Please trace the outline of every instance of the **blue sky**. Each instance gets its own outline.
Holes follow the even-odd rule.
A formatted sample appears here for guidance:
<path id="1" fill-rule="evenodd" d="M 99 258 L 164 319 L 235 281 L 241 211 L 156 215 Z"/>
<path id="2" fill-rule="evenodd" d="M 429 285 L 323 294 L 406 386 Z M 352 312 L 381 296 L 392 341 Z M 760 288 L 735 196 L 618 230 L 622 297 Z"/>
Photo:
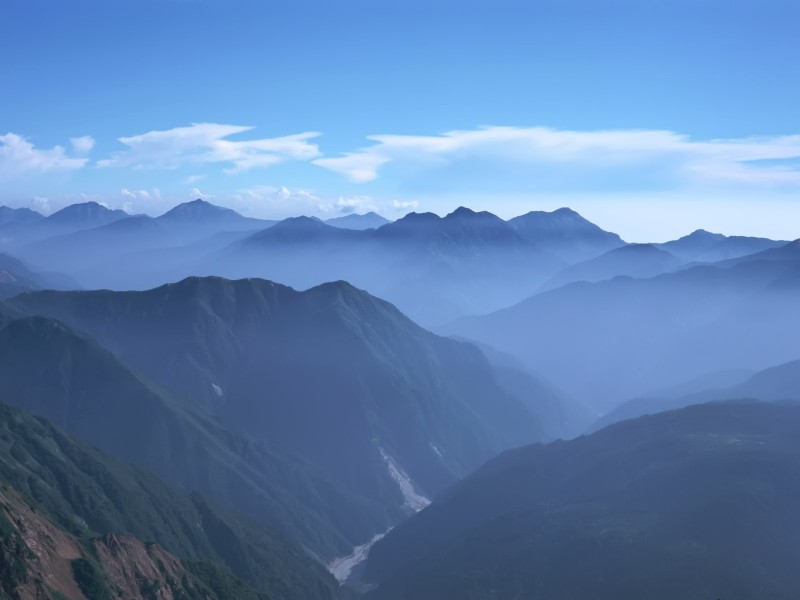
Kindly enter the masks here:
<path id="1" fill-rule="evenodd" d="M 304 213 L 325 216 L 375 209 L 392 218 L 413 209 L 445 213 L 462 204 L 506 216 L 568 205 L 631 241 L 667 239 L 699 227 L 730 233 L 800 238 L 800 62 L 799 9 L 790 1 L 631 0 L 481 1 L 298 0 L 261 2 L 242 0 L 3 0 L 0 15 L 0 203 L 50 210 L 87 198 L 151 215 L 198 195 L 250 215 L 280 217 Z"/>

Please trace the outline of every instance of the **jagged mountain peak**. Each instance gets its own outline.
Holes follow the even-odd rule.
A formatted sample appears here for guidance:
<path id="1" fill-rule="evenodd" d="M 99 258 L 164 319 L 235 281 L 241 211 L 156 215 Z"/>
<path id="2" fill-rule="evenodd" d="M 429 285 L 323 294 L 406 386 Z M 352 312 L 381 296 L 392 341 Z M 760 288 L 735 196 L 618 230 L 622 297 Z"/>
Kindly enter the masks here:
<path id="1" fill-rule="evenodd" d="M 697 229 L 691 233 L 678 239 L 685 240 L 701 240 L 718 241 L 726 238 L 726 236 L 722 234 L 711 232 L 707 230 L 703 229 Z"/>
<path id="2" fill-rule="evenodd" d="M 231 209 L 215 205 L 202 199 L 195 199 L 195 200 L 183 203 L 176 206 L 159 217 L 159 219 L 168 220 L 201 220 L 224 217 L 244 218 L 237 212 Z"/>

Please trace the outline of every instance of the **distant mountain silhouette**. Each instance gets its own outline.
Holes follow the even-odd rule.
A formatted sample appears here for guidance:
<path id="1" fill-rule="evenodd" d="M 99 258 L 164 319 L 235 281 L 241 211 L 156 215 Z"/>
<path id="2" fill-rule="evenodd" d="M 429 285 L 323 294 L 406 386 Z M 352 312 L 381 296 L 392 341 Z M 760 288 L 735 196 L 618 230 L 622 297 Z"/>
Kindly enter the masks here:
<path id="1" fill-rule="evenodd" d="M 800 579 L 796 566 L 800 556 L 800 519 L 795 508 L 800 498 L 800 407 L 796 404 L 729 403 L 699 406 L 624 422 L 573 441 L 529 446 L 504 453 L 437 498 L 433 504 L 392 531 L 371 550 L 365 576 L 381 586 L 367 597 L 379 599 L 488 598 L 646 598 L 669 600 L 677 598 L 795 598 Z"/>
<path id="2" fill-rule="evenodd" d="M 591 428 L 595 430 L 622 420 L 708 402 L 746 398 L 758 399 L 763 401 L 800 400 L 800 360 L 794 360 L 781 365 L 762 370 L 747 377 L 739 375 L 730 383 L 725 384 L 724 380 L 715 385 L 706 385 L 703 389 L 680 393 L 657 395 L 633 399 L 621 405 L 614 410 L 600 418 Z"/>
<path id="3" fill-rule="evenodd" d="M 33 211 L 20 213 L 18 208 L 14 213 L 15 217 L 8 223 L 0 225 L 0 247 L 11 249 L 15 254 L 19 254 L 18 249 L 24 245 L 48 238 L 81 230 L 95 228 L 129 216 L 123 210 L 113 210 L 93 201 L 68 206 L 44 218 L 38 218 Z M 50 264 L 42 263 L 47 269 L 56 270 Z M 7 209 L 5 215 L 9 215 L 7 207 L 2 207 Z"/>
<path id="4" fill-rule="evenodd" d="M 460 319 L 441 330 L 486 343 L 519 357 L 529 367 L 543 373 L 570 394 L 604 412 L 635 396 L 715 371 L 734 369 L 759 370 L 797 357 L 796 340 L 800 334 L 798 311 L 800 296 L 800 260 L 791 260 L 791 245 L 763 252 L 773 257 L 785 256 L 787 260 L 736 259 L 740 264 L 719 263 L 695 267 L 647 279 L 618 278 L 598 283 L 576 283 L 534 296 L 510 308 L 483 316 Z"/>
<path id="5" fill-rule="evenodd" d="M 509 304 L 533 292 L 543 280 L 564 266 L 563 262 L 551 256 L 517 234 L 509 224 L 488 212 L 477 213 L 465 208 L 461 208 L 442 218 L 430 213 L 411 213 L 376 230 L 350 231 L 341 229 L 304 217 L 289 219 L 219 253 L 216 259 L 197 266 L 196 270 L 228 277 L 241 277 L 257 275 L 302 288 L 337 279 L 347 280 L 393 302 L 407 314 L 423 323 L 442 322 L 454 315 L 485 311 Z"/>
<path id="6" fill-rule="evenodd" d="M 362 234 L 347 228 L 335 227 L 315 218 L 304 216 L 286 218 L 269 228 L 253 234 L 246 240 L 245 247 L 260 247 L 271 245 L 278 247 L 283 243 L 292 245 L 310 243 L 321 241 L 344 241 L 362 239 Z"/>
<path id="7" fill-rule="evenodd" d="M 197 227 L 203 225 L 211 226 L 214 231 L 233 230 L 252 230 L 272 226 L 275 221 L 245 217 L 233 210 L 215 205 L 201 199 L 197 199 L 193 201 L 183 203 L 176 206 L 157 218 L 159 222 L 173 226 L 188 226 Z"/>
<path id="8" fill-rule="evenodd" d="M 8 255 L 0 253 L 0 299 L 10 297 L 28 291 L 43 289 L 75 289 L 78 284 L 60 273 L 47 273 L 35 272 L 24 263 L 18 259 Z"/>
<path id="9" fill-rule="evenodd" d="M 511 219 L 508 222 L 520 236 L 531 241 L 544 250 L 571 264 L 591 259 L 608 251 L 625 245 L 624 241 L 616 234 L 605 231 L 600 228 L 569 208 L 561 208 L 552 212 L 533 211 Z"/>
<path id="10" fill-rule="evenodd" d="M 737 236 L 729 237 L 699 229 L 688 235 L 676 240 L 655 245 L 688 262 L 715 262 L 752 254 L 783 245 L 787 243 L 764 238 Z"/>
<path id="11" fill-rule="evenodd" d="M 325 220 L 328 225 L 342 228 L 359 230 L 368 229 L 375 229 L 391 222 L 391 221 L 372 211 L 362 214 L 358 214 L 354 213 Z"/>
<path id="12" fill-rule="evenodd" d="M 26 267 L 24 263 L 13 257 L 4 254 L 0 254 L 0 298 L 7 298 L 26 291 L 34 290 L 43 288 L 43 279 Z"/>
<path id="13" fill-rule="evenodd" d="M 485 344 L 473 342 L 478 346 L 492 366 L 498 383 L 502 388 L 528 405 L 530 409 L 541 421 L 544 433 L 542 441 L 550 441 L 554 439 L 568 439 L 583 433 L 586 427 L 597 419 L 597 413 L 582 403 L 577 401 L 539 373 L 533 371 L 516 358 Z"/>
<path id="14" fill-rule="evenodd" d="M 565 269 L 546 282 L 542 287 L 542 291 L 553 289 L 577 281 L 597 282 L 620 276 L 643 278 L 656 276 L 679 268 L 685 262 L 666 251 L 658 249 L 654 244 L 630 244 L 609 251 L 595 258 L 575 264 Z"/>
<path id="15" fill-rule="evenodd" d="M 593 257 L 625 244 L 616 235 L 602 230 L 568 208 L 548 213 L 530 213 L 507 222 L 488 212 L 478 212 L 462 207 L 443 217 L 430 213 L 411 213 L 393 223 L 374 213 L 343 216 L 326 222 L 304 216 L 287 219 L 273 233 L 267 233 L 276 222 L 243 217 L 236 212 L 199 199 L 179 205 L 156 218 L 111 211 L 96 203 L 74 204 L 39 222 L 22 225 L 0 226 L 0 244 L 32 264 L 69 275 L 83 288 L 144 289 L 195 275 L 217 275 L 231 278 L 264 277 L 303 289 L 341 278 L 391 301 L 416 320 L 427 325 L 437 325 L 460 315 L 485 313 L 514 304 L 535 292 L 541 284 L 575 260 Z M 353 235 L 337 235 L 345 230 Z"/>
<path id="16" fill-rule="evenodd" d="M 44 215 L 28 208 L 12 208 L 5 206 L 0 206 L 0 235 L 2 235 L 3 227 L 11 225 L 24 225 L 40 221 L 45 219 Z"/>
<path id="17" fill-rule="evenodd" d="M 86 229 L 104 225 L 128 216 L 127 212 L 116 209 L 110 209 L 94 201 L 70 205 L 50 215 L 47 219 L 48 223 L 55 224 L 68 225 L 75 228 Z"/>
<path id="18" fill-rule="evenodd" d="M 63 270 L 77 277 L 82 269 L 107 262 L 126 250 L 140 250 L 151 246 L 166 237 L 165 228 L 154 218 L 144 215 L 135 215 L 122 218 L 100 226 L 49 237 L 21 247 L 17 250 L 21 256 L 34 263 L 47 264 L 50 268 Z"/>
<path id="19" fill-rule="evenodd" d="M 800 240 L 795 240 L 791 242 L 781 244 L 772 248 L 755 253 L 719 262 L 720 266 L 728 267 L 742 264 L 763 262 L 768 264 L 771 263 L 777 263 L 792 264 L 800 262 Z M 776 267 L 772 264 L 770 268 Z"/>
<path id="20" fill-rule="evenodd" d="M 46 264 L 50 268 L 67 272 L 89 286 L 106 287 L 106 281 L 124 280 L 122 287 L 138 287 L 137 273 L 146 272 L 158 266 L 161 262 L 129 262 L 127 270 L 122 272 L 117 261 L 122 256 L 135 256 L 139 253 L 160 249 L 167 256 L 176 249 L 228 231 L 251 232 L 271 226 L 275 221 L 246 218 L 234 211 L 199 199 L 179 205 L 157 218 L 141 215 L 125 216 L 106 224 L 58 235 L 21 247 L 18 252 L 33 263 Z M 214 250 L 198 248 L 190 257 L 195 259 Z"/>

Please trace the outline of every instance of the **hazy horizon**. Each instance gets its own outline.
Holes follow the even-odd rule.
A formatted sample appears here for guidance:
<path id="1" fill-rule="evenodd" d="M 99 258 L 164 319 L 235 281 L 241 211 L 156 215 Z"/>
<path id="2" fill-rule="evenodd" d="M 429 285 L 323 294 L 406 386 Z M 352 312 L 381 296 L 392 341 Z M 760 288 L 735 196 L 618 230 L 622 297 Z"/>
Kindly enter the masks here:
<path id="1" fill-rule="evenodd" d="M 700 226 L 676 226 L 670 233 L 656 232 L 656 237 L 648 237 L 649 226 L 625 227 L 625 223 L 620 223 L 621 229 L 605 226 L 602 211 L 593 211 L 591 206 L 585 211 L 575 209 L 574 206 L 550 203 L 547 208 L 534 207 L 521 213 L 511 210 L 493 211 L 479 205 L 459 204 L 447 210 L 424 210 L 420 208 L 403 213 L 393 213 L 374 207 L 360 208 L 327 213 L 300 212 L 288 215 L 284 214 L 273 215 L 268 212 L 255 214 L 251 211 L 241 209 L 234 203 L 212 197 L 198 197 L 168 205 L 157 207 L 148 207 L 144 210 L 133 212 L 130 206 L 116 206 L 101 199 L 84 199 L 47 211 L 31 203 L 0 205 L 12 208 L 28 208 L 47 216 L 71 205 L 89 202 L 96 202 L 105 208 L 124 210 L 129 216 L 144 215 L 157 218 L 179 205 L 196 200 L 203 200 L 217 206 L 234 210 L 245 216 L 267 220 L 282 220 L 286 218 L 305 216 L 319 218 L 324 221 L 346 216 L 374 213 L 393 221 L 415 212 L 419 213 L 428 212 L 444 217 L 460 207 L 465 207 L 476 212 L 486 211 L 506 220 L 534 211 L 551 212 L 564 208 L 574 210 L 604 230 L 619 234 L 627 243 L 661 243 L 681 238 L 699 230 L 730 236 L 761 237 L 792 242 L 800 236 L 800 228 L 794 228 L 788 222 L 783 230 L 788 234 L 783 237 L 772 237 L 761 227 L 751 219 L 741 224 L 740 228 L 735 225 L 726 226 L 726 220 L 717 218 L 713 211 L 696 221 Z M 588 215 L 597 212 L 601 213 L 600 219 L 592 219 Z M 647 209 L 638 208 L 639 214 Z M 757 206 L 752 211 L 758 212 Z M 628 230 L 632 233 L 621 233 Z"/>
<path id="2" fill-rule="evenodd" d="M 727 234 L 797 239 L 800 142 L 796 112 L 800 87 L 789 74 L 800 46 L 792 26 L 800 12 L 790 1 L 723 3 L 716 1 L 639 3 L 630 1 L 529 3 L 506 0 L 488 9 L 479 2 L 404 3 L 402 7 L 351 0 L 337 4 L 200 0 L 191 2 L 80 2 L 75 10 L 63 2 L 11 0 L 0 11 L 7 30 L 0 51 L 16 58 L 0 66 L 0 78 L 7 93 L 0 96 L 0 204 L 51 211 L 76 202 L 94 200 L 135 213 L 156 214 L 175 204 L 200 197 L 250 216 L 273 219 L 302 214 L 324 218 L 369 209 L 393 219 L 412 210 L 444 214 L 461 205 L 506 217 L 567 206 L 630 241 L 665 241 L 702 227 Z M 129 43 L 145 35 L 146 45 Z"/>

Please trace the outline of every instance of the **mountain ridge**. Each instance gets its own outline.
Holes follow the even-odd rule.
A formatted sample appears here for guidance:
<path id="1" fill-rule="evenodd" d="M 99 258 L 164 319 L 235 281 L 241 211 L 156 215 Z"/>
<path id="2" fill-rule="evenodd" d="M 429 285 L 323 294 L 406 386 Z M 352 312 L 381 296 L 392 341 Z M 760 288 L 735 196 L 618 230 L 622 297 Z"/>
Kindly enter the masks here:
<path id="1" fill-rule="evenodd" d="M 448 490 L 423 511 L 391 532 L 372 548 L 364 577 L 380 586 L 366 597 L 379 599 L 465 597 L 480 599 L 501 597 L 690 598 L 752 598 L 766 592 L 772 598 L 793 598 L 799 579 L 794 565 L 800 552 L 795 540 L 800 523 L 792 508 L 800 494 L 800 449 L 794 431 L 800 422 L 800 405 L 735 402 L 697 406 L 620 423 L 576 440 L 524 447 L 503 453 Z"/>
<path id="2" fill-rule="evenodd" d="M 186 400 L 200 404 L 254 439 L 265 439 L 309 462 L 347 492 L 382 510 L 387 527 L 408 511 L 408 498 L 392 473 L 403 471 L 416 494 L 431 496 L 500 450 L 545 435 L 534 397 L 524 402 L 501 387 L 486 357 L 473 345 L 442 338 L 420 328 L 391 305 L 343 281 L 328 283 L 302 292 L 268 281 L 253 279 L 234 281 L 212 277 L 192 278 L 144 292 L 46 292 L 26 294 L 11 300 L 10 307 L 31 314 L 47 314 L 91 335 L 123 361 Z M 373 536 L 362 524 L 365 540 Z M 547 402 L 560 402 L 554 395 Z"/>
<path id="3" fill-rule="evenodd" d="M 327 590 L 329 598 L 336 595 L 336 585 L 327 573 L 300 549 L 263 526 L 217 505 L 197 493 L 180 492 L 148 472 L 111 458 L 62 432 L 45 419 L 30 416 L 22 411 L 0 403 L 0 479 L 8 510 L 10 493 L 21 499 L 26 507 L 46 520 L 78 543 L 71 559 L 84 558 L 97 565 L 101 558 L 91 546 L 98 540 L 109 549 L 107 536 L 125 536 L 138 539 L 140 557 L 146 556 L 141 545 L 156 542 L 184 559 L 212 561 L 225 566 L 252 586 L 266 592 L 284 594 L 289 587 L 296 587 L 295 594 L 308 599 L 319 597 L 313 592 Z M 46 539 L 36 539 L 34 527 L 27 526 L 24 520 L 16 526 L 30 531 L 22 531 L 23 538 L 34 537 L 33 549 L 40 553 L 49 545 Z M 117 538 L 117 544 L 124 546 L 127 542 Z"/>
<path id="4" fill-rule="evenodd" d="M 148 469 L 181 488 L 199 491 L 242 512 L 301 543 L 323 557 L 333 557 L 355 545 L 360 539 L 388 527 L 389 519 L 382 509 L 363 499 L 347 494 L 316 468 L 283 450 L 253 439 L 224 424 L 200 406 L 181 401 L 133 371 L 88 336 L 76 334 L 64 324 L 49 318 L 38 316 L 12 320 L 0 332 L 0 384 L 5 402 L 50 419 L 81 439 L 120 459 Z M 17 395 L 7 390 L 26 390 Z"/>

